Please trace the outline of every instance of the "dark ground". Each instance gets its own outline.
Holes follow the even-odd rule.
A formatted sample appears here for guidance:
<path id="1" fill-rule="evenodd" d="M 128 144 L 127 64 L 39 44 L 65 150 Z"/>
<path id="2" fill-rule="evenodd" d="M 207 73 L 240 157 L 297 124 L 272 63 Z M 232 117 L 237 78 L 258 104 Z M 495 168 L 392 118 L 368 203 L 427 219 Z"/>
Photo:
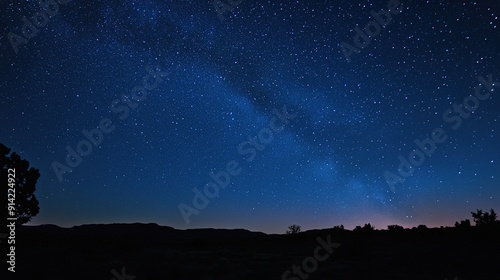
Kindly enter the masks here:
<path id="1" fill-rule="evenodd" d="M 50 225 L 40 226 L 19 226 L 16 233 L 16 274 L 8 272 L 7 279 L 88 280 L 133 280 L 125 275 L 135 276 L 134 280 L 191 279 L 282 279 L 283 273 L 294 265 L 301 265 L 304 258 L 312 256 L 319 243 L 316 239 L 320 237 L 325 241 L 330 234 L 331 241 L 341 244 L 326 261 L 319 262 L 318 267 L 307 279 L 456 279 L 500 279 L 500 229 L 472 227 L 464 230 L 453 228 L 418 230 L 356 232 L 345 230 L 315 230 L 293 235 L 270 235 L 242 230 L 216 230 L 212 229 L 178 230 L 153 224 L 115 224 L 111 225 L 92 225 L 64 228 Z M 285 279 L 300 280 L 298 276 L 291 274 Z M 112 274 L 114 268 L 119 277 Z M 123 266 L 126 273 L 122 275 Z"/>

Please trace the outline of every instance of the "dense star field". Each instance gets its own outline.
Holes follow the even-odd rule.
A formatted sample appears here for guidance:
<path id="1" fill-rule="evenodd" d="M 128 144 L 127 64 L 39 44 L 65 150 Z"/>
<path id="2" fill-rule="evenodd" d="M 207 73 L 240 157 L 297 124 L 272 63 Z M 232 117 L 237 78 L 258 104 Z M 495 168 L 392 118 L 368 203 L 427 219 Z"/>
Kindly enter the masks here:
<path id="1" fill-rule="evenodd" d="M 57 1 L 46 5 L 33 1 L 0 1 L 0 141 L 41 171 L 36 193 L 41 211 L 29 224 L 56 224 L 63 227 L 93 223 L 154 223 L 180 228 L 241 228 L 269 233 L 283 233 L 289 224 L 300 224 L 303 230 L 343 225 L 348 229 L 368 222 L 380 229 L 395 223 L 407 227 L 452 225 L 477 209 L 500 209 L 500 39 L 499 26 L 500 3 L 496 1 L 193 1 Z"/>

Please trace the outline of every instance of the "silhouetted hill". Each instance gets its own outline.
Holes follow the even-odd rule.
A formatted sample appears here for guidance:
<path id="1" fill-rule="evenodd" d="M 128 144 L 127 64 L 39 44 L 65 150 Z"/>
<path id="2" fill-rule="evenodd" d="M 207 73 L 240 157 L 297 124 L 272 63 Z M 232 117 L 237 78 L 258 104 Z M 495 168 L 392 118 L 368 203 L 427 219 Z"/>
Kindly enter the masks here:
<path id="1" fill-rule="evenodd" d="M 253 232 L 243 229 L 219 229 L 209 228 L 195 229 L 179 230 L 169 226 L 160 226 L 154 223 L 146 224 L 139 223 L 127 224 L 117 224 L 92 224 L 76 226 L 69 228 L 64 228 L 54 225 L 25 226 L 21 227 L 23 231 L 41 234 L 45 233 L 58 234 L 64 234 L 77 237 L 77 236 L 96 237 L 135 238 L 146 235 L 150 239 L 160 238 L 179 239 L 196 239 L 200 238 L 217 240 L 218 239 L 238 239 L 254 237 L 265 236 L 266 234 L 259 232 Z"/>
<path id="2" fill-rule="evenodd" d="M 297 280 L 302 278 L 292 274 L 282 278 L 283 273 L 296 265 L 301 266 L 306 258 L 314 256 L 319 244 L 318 237 L 325 242 L 339 243 L 340 247 L 334 249 L 326 260 L 317 262 L 317 269 L 307 275 L 309 279 L 452 279 L 500 279 L 500 268 L 497 264 L 500 250 L 500 229 L 496 227 L 447 228 L 356 231 L 328 229 L 308 231 L 292 235 L 267 234 L 240 229 L 197 229 L 181 230 L 154 224 L 108 224 L 104 225 L 86 225 L 64 228 L 52 225 L 18 227 L 16 243 L 16 275 L 22 279 L 116 279 L 113 270 L 120 274 L 124 267 L 126 274 L 136 276 L 135 280 L 152 279 L 281 279 Z M 321 254 L 326 253 L 325 249 L 321 249 Z"/>

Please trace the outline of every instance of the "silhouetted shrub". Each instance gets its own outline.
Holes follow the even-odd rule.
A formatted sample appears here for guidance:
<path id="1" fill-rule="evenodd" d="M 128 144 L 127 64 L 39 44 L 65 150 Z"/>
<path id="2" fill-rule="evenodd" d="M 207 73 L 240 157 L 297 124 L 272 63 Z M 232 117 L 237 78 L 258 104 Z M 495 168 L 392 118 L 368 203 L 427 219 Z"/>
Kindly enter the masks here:
<path id="1" fill-rule="evenodd" d="M 415 229 L 420 230 L 426 230 L 429 228 L 425 225 L 422 224 L 420 225 Z"/>
<path id="2" fill-rule="evenodd" d="M 366 223 L 363 227 L 359 226 L 356 226 L 354 230 L 355 231 L 370 232 L 374 230 L 375 229 L 369 222 L 367 225 Z"/>
<path id="3" fill-rule="evenodd" d="M 332 228 L 335 230 L 344 230 L 344 226 L 342 225 L 337 225 Z"/>
<path id="4" fill-rule="evenodd" d="M 404 230 L 404 228 L 402 226 L 398 225 L 388 225 L 388 229 L 389 231 Z"/>

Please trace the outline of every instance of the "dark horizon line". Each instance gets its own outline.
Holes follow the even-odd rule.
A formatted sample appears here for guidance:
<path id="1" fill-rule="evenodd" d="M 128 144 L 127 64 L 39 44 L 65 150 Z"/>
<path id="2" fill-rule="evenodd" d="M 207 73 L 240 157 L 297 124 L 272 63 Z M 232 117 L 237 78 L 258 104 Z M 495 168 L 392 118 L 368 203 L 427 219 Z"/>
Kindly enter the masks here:
<path id="1" fill-rule="evenodd" d="M 155 226 L 166 228 L 170 228 L 173 230 L 183 231 L 194 230 L 242 230 L 255 233 L 262 233 L 267 235 L 271 235 L 275 234 L 282 235 L 280 234 L 286 235 L 286 233 L 267 233 L 262 231 L 254 231 L 249 229 L 243 228 L 218 228 L 210 227 L 190 228 L 182 229 L 167 225 L 161 225 L 157 223 L 149 222 L 151 223 L 135 222 L 130 223 L 104 223 L 84 224 L 69 226 L 62 226 L 55 224 L 25 224 L 20 226 L 25 227 L 34 227 L 53 226 L 64 229 L 69 229 L 78 227 L 89 226 L 103 226 L 122 225 Z M 449 226 L 443 225 L 439 226 L 429 227 L 427 225 L 423 224 L 411 227 L 405 227 L 401 225 L 393 224 L 391 225 L 401 226 L 405 230 L 409 230 L 416 229 L 420 226 L 424 226 L 428 229 L 437 229 L 454 228 L 458 228 L 455 226 Z M 334 228 L 342 224 L 326 228 L 316 228 L 304 230 L 298 233 L 304 233 L 312 231 L 336 230 L 340 230 L 340 228 Z M 390 231 L 387 227 L 385 228 L 375 228 L 372 230 L 379 231 Z M 354 231 L 355 228 L 352 229 L 344 228 L 341 230 L 348 231 Z M 470 228 L 481 226 L 473 225 L 471 223 Z M 358 225 L 362 227 L 364 225 Z M 286 229 L 282 230 L 285 232 Z M 369 224 L 373 226 L 370 222 Z"/>

